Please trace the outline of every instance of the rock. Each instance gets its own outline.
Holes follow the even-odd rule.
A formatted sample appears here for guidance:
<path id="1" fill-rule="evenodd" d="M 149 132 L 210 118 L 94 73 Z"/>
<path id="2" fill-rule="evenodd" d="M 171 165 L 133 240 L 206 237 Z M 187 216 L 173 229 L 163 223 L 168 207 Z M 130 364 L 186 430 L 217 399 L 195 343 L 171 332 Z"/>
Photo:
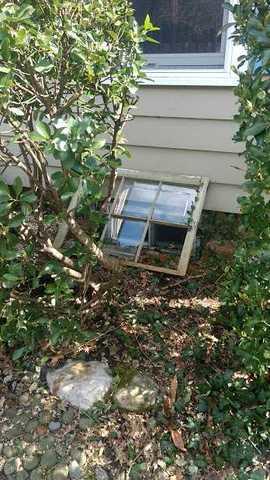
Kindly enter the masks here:
<path id="1" fill-rule="evenodd" d="M 229 241 L 221 242 L 213 240 L 209 240 L 205 247 L 217 255 L 223 256 L 226 257 L 232 257 L 234 254 L 236 249 L 236 245 L 234 241 Z"/>
<path id="2" fill-rule="evenodd" d="M 67 466 L 63 464 L 58 464 L 54 469 L 52 473 L 52 480 L 65 480 L 68 478 L 69 470 Z"/>
<path id="3" fill-rule="evenodd" d="M 16 476 L 16 480 L 27 480 L 28 478 L 28 473 L 26 471 L 22 470 L 23 471 L 18 472 Z"/>
<path id="4" fill-rule="evenodd" d="M 114 395 L 114 399 L 120 408 L 130 411 L 143 411 L 148 410 L 155 405 L 158 397 L 158 389 L 156 385 L 150 377 L 139 374 L 135 374 L 132 378 L 125 386 L 119 388 Z"/>
<path id="5" fill-rule="evenodd" d="M 41 438 L 40 437 L 39 444 L 42 450 L 47 450 L 54 446 L 55 440 L 53 436 L 52 435 L 48 435 Z"/>
<path id="6" fill-rule="evenodd" d="M 55 466 L 57 463 L 57 457 L 56 453 L 52 450 L 50 451 L 48 451 L 42 455 L 41 460 L 41 466 L 46 466 L 51 468 Z"/>
<path id="7" fill-rule="evenodd" d="M 102 467 L 98 466 L 97 466 L 95 470 L 95 480 L 109 480 L 109 477 L 107 472 Z"/>
<path id="8" fill-rule="evenodd" d="M 69 475 L 71 479 L 72 480 L 80 480 L 82 474 L 81 469 L 79 463 L 75 460 L 73 460 L 69 465 Z"/>
<path id="9" fill-rule="evenodd" d="M 85 465 L 87 461 L 87 459 L 86 455 L 84 451 L 77 447 L 72 450 L 71 455 L 72 459 L 76 460 L 81 466 Z"/>
<path id="10" fill-rule="evenodd" d="M 19 403 L 24 406 L 28 406 L 30 402 L 30 398 L 28 393 L 25 393 L 21 395 L 19 399 Z"/>
<path id="11" fill-rule="evenodd" d="M 40 463 L 40 459 L 38 455 L 28 455 L 30 456 L 26 456 L 23 462 L 23 463 L 25 470 L 30 471 L 31 471 L 38 467 L 39 463 Z"/>
<path id="12" fill-rule="evenodd" d="M 71 408 L 68 409 L 68 410 L 63 413 L 62 417 L 62 421 L 65 425 L 70 424 L 73 422 L 75 415 L 75 411 Z"/>
<path id="13" fill-rule="evenodd" d="M 31 420 L 25 427 L 25 431 L 28 433 L 33 433 L 35 431 L 39 424 L 37 420 Z"/>
<path id="14" fill-rule="evenodd" d="M 38 467 L 38 468 L 32 471 L 30 477 L 31 480 L 44 480 L 45 476 L 44 478 L 44 471 L 42 467 Z"/>
<path id="15" fill-rule="evenodd" d="M 95 422 L 94 421 L 93 419 L 85 417 L 81 417 L 79 421 L 79 426 L 81 430 L 87 430 L 93 426 Z"/>
<path id="16" fill-rule="evenodd" d="M 47 371 L 47 381 L 50 391 L 53 395 L 57 395 L 63 400 L 67 401 L 72 405 L 81 409 L 86 410 L 90 409 L 95 402 L 102 400 L 111 387 L 112 381 L 112 377 L 108 368 L 104 363 L 94 361 L 90 362 L 76 361 L 70 361 L 63 367 L 56 370 Z"/>
<path id="17" fill-rule="evenodd" d="M 9 446 L 5 446 L 3 449 L 3 456 L 9 459 L 10 458 L 15 457 L 17 453 L 17 449 L 14 447 Z"/>
<path id="18" fill-rule="evenodd" d="M 49 423 L 48 427 L 50 431 L 50 432 L 54 432 L 58 431 L 61 427 L 61 423 L 57 421 L 53 421 Z"/>
<path id="19" fill-rule="evenodd" d="M 21 465 L 21 460 L 18 458 L 11 458 L 5 463 L 3 471 L 7 477 L 12 475 L 16 473 L 20 469 Z"/>
<path id="20" fill-rule="evenodd" d="M 0 443 L 0 456 L 2 454 L 4 446 L 3 443 Z"/>

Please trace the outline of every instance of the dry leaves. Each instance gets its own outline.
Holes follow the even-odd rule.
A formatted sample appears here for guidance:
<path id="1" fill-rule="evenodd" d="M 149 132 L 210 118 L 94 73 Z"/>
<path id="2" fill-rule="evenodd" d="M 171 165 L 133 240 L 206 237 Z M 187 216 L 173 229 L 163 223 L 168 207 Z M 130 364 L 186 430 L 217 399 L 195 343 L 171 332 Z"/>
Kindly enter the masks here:
<path id="1" fill-rule="evenodd" d="M 170 431 L 172 440 L 176 448 L 183 452 L 185 452 L 187 451 L 185 447 L 183 438 L 181 433 L 179 430 L 175 430 L 171 429 Z"/>

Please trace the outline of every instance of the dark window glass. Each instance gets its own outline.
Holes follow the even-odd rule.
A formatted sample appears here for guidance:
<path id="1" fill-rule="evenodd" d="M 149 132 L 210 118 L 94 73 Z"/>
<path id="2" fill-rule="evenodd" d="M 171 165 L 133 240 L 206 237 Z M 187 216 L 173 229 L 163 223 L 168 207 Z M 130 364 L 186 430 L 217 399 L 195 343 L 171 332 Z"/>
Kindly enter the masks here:
<path id="1" fill-rule="evenodd" d="M 160 31 L 152 35 L 155 39 L 159 41 L 159 46 L 148 42 L 144 46 L 144 52 L 151 54 L 155 53 L 159 54 L 174 53 L 212 53 L 221 51 L 221 35 L 217 35 L 223 25 L 224 0 L 133 0 L 133 4 L 136 11 L 136 17 L 139 23 L 143 23 L 146 15 L 149 14 L 154 25 L 160 27 Z"/>

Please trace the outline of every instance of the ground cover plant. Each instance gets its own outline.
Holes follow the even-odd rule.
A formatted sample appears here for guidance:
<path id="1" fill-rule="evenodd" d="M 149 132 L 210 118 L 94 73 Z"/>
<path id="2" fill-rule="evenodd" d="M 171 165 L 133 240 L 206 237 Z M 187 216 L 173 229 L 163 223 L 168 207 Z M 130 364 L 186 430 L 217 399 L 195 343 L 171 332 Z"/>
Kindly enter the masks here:
<path id="1" fill-rule="evenodd" d="M 241 124 L 235 140 L 245 142 L 245 156 L 247 168 L 245 188 L 248 194 L 240 199 L 242 214 L 241 235 L 242 239 L 236 254 L 235 267 L 231 276 L 228 281 L 225 300 L 229 308 L 232 324 L 239 336 L 239 353 L 247 370 L 253 372 L 256 376 L 265 377 L 269 376 L 270 358 L 269 346 L 270 342 L 270 328 L 269 324 L 270 312 L 270 202 L 269 198 L 270 188 L 270 150 L 269 133 L 270 111 L 270 4 L 268 0 L 253 1 L 249 0 L 241 2 L 236 6 L 227 5 L 234 13 L 236 23 L 235 40 L 244 46 L 247 53 L 240 60 L 246 67 L 245 71 L 240 74 L 240 82 L 235 91 L 239 98 L 240 109 L 236 119 Z"/>

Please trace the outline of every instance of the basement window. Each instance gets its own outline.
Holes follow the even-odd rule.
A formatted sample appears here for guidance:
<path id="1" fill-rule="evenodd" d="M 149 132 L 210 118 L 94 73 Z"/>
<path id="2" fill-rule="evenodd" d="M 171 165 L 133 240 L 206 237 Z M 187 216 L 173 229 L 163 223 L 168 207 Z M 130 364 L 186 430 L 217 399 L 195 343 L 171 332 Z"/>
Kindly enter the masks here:
<path id="1" fill-rule="evenodd" d="M 204 177 L 194 177 L 177 175 L 173 177 L 165 174 L 163 175 L 155 173 L 118 169 L 118 184 L 114 193 L 114 200 L 111 206 L 109 216 L 102 235 L 104 250 L 107 254 L 121 258 L 125 264 L 137 267 L 178 275 L 185 275 L 192 251 L 208 185 L 208 179 Z"/>

